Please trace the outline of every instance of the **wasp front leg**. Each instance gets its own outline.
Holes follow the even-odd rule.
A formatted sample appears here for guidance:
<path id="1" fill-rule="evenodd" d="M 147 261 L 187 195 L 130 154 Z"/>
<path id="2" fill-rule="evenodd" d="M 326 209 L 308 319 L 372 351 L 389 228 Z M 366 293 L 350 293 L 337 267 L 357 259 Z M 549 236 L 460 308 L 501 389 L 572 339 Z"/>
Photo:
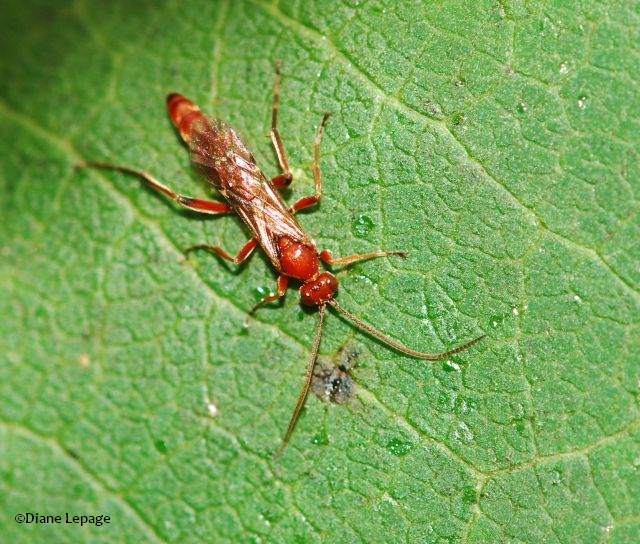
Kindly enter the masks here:
<path id="1" fill-rule="evenodd" d="M 289 277 L 283 275 L 279 275 L 277 282 L 277 291 L 274 295 L 269 295 L 263 298 L 253 307 L 249 313 L 250 316 L 255 314 L 258 308 L 264 305 L 278 300 L 285 296 L 288 286 Z"/>

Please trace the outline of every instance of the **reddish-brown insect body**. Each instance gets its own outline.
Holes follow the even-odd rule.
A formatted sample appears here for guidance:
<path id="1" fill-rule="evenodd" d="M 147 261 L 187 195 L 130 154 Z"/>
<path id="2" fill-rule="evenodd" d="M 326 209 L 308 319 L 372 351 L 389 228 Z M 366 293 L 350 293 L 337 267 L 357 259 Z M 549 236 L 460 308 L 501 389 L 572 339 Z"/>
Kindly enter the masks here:
<path id="1" fill-rule="evenodd" d="M 193 211 L 212 215 L 237 213 L 253 235 L 234 257 L 218 246 L 199 244 L 186 250 L 204 249 L 239 265 L 249 257 L 257 245 L 261 247 L 278 273 L 277 293 L 264 298 L 251 310 L 252 314 L 260 305 L 278 300 L 285 295 L 290 278 L 300 282 L 300 298 L 303 305 L 319 307 L 319 316 L 311 356 L 307 366 L 306 379 L 286 432 L 280 451 L 286 446 L 294 429 L 308 393 L 319 349 L 326 306 L 329 305 L 354 325 L 393 349 L 412 357 L 428 360 L 440 360 L 470 347 L 484 336 L 479 337 L 457 348 L 434 354 L 416 351 L 386 336 L 340 306 L 334 298 L 338 289 L 338 281 L 332 273 L 320 270 L 320 262 L 338 267 L 365 260 L 393 255 L 406 256 L 403 251 L 377 252 L 334 258 L 326 250 L 318 251 L 314 241 L 305 233 L 295 218 L 295 213 L 318 203 L 322 193 L 322 181 L 320 169 L 320 145 L 328 114 L 324 115 L 315 137 L 313 171 L 315 193 L 299 200 L 290 207 L 285 203 L 278 190 L 288 186 L 293 179 L 284 146 L 278 128 L 278 118 L 280 91 L 280 72 L 277 64 L 270 135 L 282 173 L 268 180 L 256 164 L 254 157 L 236 132 L 224 122 L 204 115 L 194 103 L 180 94 L 172 93 L 167 98 L 167 106 L 170 119 L 190 149 L 192 162 L 200 167 L 207 178 L 228 203 L 198 199 L 178 194 L 145 172 L 126 167 L 98 162 L 87 162 L 83 166 L 115 170 L 139 176 L 153 189 Z"/>
<path id="2" fill-rule="evenodd" d="M 303 284 L 300 289 L 301 302 L 308 306 L 318 306 L 327 302 L 333 298 L 338 288 L 338 281 L 334 275 L 328 272 L 323 272 Z"/>
<path id="3" fill-rule="evenodd" d="M 319 269 L 319 260 L 317 250 L 312 246 L 293 240 L 287 236 L 284 236 L 278 240 L 278 250 L 282 272 L 286 275 L 301 281 L 308 281 L 317 276 Z"/>

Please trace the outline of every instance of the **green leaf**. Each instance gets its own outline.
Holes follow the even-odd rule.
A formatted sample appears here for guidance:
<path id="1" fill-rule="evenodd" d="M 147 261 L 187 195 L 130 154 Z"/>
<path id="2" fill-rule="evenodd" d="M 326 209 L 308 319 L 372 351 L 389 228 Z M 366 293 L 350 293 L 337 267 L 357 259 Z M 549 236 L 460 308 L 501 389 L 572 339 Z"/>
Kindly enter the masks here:
<path id="1" fill-rule="evenodd" d="M 406 1 L 156 2 L 13 2 L 4 4 L 0 68 L 1 187 L 0 272 L 0 530 L 6 542 L 400 542 L 443 543 L 640 542 L 640 271 L 639 264 L 640 12 L 637 2 Z M 73 170 L 80 159 L 105 160 L 145 169 L 179 192 L 206 198 L 209 189 L 195 173 L 165 114 L 164 96 L 177 90 L 240 129 L 268 176 L 278 172 L 268 134 L 275 59 L 283 60 L 281 128 L 296 175 L 288 200 L 312 193 L 311 144 L 323 111 L 334 113 L 323 144 L 324 199 L 318 209 L 299 218 L 321 246 L 339 255 L 382 249 L 408 249 L 410 258 L 370 261 L 340 273 L 342 305 L 416 350 L 440 351 L 487 332 L 483 342 L 443 363 L 429 364 L 398 355 L 329 314 L 320 363 L 335 366 L 343 346 L 360 353 L 350 374 L 357 386 L 350 404 L 328 404 L 311 395 L 291 444 L 279 460 L 273 459 L 300 388 L 316 318 L 300 308 L 294 289 L 282 307 L 263 309 L 245 329 L 246 314 L 260 292 L 274 288 L 274 274 L 261 254 L 237 270 L 204 253 L 184 259 L 181 249 L 203 241 L 238 249 L 249 235 L 236 218 L 203 219 L 181 210 L 123 174 Z M 112 523 L 98 527 L 15 523 L 15 514 L 109 514 Z"/>

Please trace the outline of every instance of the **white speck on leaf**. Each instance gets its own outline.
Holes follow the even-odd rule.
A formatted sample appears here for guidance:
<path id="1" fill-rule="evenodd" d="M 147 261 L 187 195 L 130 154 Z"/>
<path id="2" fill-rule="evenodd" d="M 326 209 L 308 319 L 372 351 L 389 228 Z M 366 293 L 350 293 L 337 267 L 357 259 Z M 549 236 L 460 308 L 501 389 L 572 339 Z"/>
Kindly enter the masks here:
<path id="1" fill-rule="evenodd" d="M 452 361 L 448 361 L 448 363 L 449 367 L 457 372 L 459 372 L 461 369 L 460 365 Z"/>
<path id="2" fill-rule="evenodd" d="M 219 413 L 219 411 L 217 407 L 213 402 L 209 401 L 208 400 L 206 404 L 207 408 L 207 411 L 210 417 L 216 417 Z"/>
<path id="3" fill-rule="evenodd" d="M 455 431 L 454 432 L 454 437 L 457 439 L 461 439 L 467 442 L 471 442 L 473 440 L 474 436 L 470 429 L 464 422 L 460 422 Z"/>

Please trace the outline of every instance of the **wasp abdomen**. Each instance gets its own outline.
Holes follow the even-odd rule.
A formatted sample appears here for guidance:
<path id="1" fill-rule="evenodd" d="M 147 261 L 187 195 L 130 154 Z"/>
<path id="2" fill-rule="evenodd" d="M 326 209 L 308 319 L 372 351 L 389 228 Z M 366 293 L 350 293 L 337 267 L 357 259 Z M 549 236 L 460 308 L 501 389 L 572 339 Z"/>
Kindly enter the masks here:
<path id="1" fill-rule="evenodd" d="M 191 141 L 192 129 L 195 122 L 204 118 L 204 116 L 197 105 L 179 93 L 172 93 L 167 96 L 167 108 L 172 122 L 179 131 L 184 141 L 188 143 Z"/>

